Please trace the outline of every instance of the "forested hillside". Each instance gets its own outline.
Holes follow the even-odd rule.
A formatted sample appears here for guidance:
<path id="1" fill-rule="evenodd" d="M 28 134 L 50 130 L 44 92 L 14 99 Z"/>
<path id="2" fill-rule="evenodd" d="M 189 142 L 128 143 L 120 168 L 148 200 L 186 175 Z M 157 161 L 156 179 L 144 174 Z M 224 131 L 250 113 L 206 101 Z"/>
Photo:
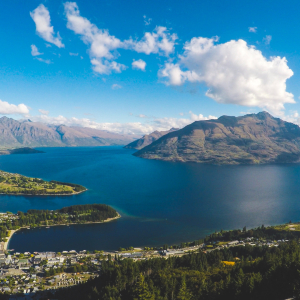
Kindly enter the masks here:
<path id="1" fill-rule="evenodd" d="M 152 299 L 165 300 L 178 299 L 187 300 L 191 299 L 216 300 L 226 299 L 261 300 L 265 299 L 282 300 L 294 296 L 299 298 L 300 284 L 300 245 L 295 241 L 284 243 L 277 247 L 264 247 L 240 246 L 207 253 L 199 252 L 180 257 L 160 258 L 134 262 L 128 259 L 122 261 L 110 259 L 102 262 L 102 271 L 99 277 L 83 285 L 57 291 L 55 297 L 60 300 L 93 299 L 113 300 Z"/>

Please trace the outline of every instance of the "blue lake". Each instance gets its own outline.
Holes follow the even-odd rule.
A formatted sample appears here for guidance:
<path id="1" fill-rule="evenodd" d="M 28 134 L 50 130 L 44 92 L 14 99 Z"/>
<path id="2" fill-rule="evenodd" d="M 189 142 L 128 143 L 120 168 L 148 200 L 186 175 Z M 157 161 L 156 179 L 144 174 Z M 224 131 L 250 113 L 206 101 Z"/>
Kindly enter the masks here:
<path id="1" fill-rule="evenodd" d="M 8 246 L 20 252 L 29 251 L 94 250 L 115 250 L 121 247 L 157 246 L 195 240 L 217 230 L 270 225 L 300 220 L 300 165 L 222 166 L 175 163 L 141 159 L 131 155 L 134 151 L 117 147 L 95 147 L 91 148 L 40 148 L 47 153 L 40 154 L 0 156 L 0 170 L 20 173 L 27 176 L 77 183 L 87 187 L 88 191 L 80 195 L 55 197 L 11 196 L 0 195 L 0 211 L 26 211 L 30 209 L 47 209 L 52 210 L 71 205 L 89 203 L 105 203 L 115 208 L 123 216 L 119 220 L 103 224 L 60 226 L 18 231 L 11 240 Z"/>

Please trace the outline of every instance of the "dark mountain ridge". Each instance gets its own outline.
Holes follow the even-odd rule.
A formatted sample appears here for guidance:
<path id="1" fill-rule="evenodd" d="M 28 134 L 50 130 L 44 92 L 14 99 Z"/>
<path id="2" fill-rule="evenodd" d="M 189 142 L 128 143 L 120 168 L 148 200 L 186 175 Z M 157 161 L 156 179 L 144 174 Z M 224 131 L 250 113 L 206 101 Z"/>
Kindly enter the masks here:
<path id="1" fill-rule="evenodd" d="M 179 130 L 167 134 L 152 143 L 134 154 L 136 156 L 145 158 L 172 161 L 191 162 L 221 164 L 236 164 L 245 163 L 249 164 L 270 163 L 287 163 L 300 161 L 300 127 L 292 123 L 286 122 L 278 118 L 275 118 L 266 112 L 261 112 L 257 114 L 249 114 L 241 117 L 223 116 L 217 119 L 202 121 L 197 121 Z"/>

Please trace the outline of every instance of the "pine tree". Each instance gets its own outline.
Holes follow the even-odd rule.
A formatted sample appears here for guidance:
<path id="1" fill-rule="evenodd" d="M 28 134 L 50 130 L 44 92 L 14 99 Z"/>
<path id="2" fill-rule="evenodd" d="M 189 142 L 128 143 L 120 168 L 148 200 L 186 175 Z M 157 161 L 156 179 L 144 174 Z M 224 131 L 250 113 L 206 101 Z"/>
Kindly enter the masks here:
<path id="1" fill-rule="evenodd" d="M 186 286 L 186 284 L 185 277 L 182 277 L 182 280 L 181 287 L 178 294 L 177 299 L 180 300 L 190 300 L 192 297 L 191 293 L 189 291 Z"/>
<path id="2" fill-rule="evenodd" d="M 140 273 L 139 278 L 134 288 L 134 300 L 154 300 L 154 296 L 149 290 L 149 288 L 147 284 L 143 275 L 141 274 Z"/>

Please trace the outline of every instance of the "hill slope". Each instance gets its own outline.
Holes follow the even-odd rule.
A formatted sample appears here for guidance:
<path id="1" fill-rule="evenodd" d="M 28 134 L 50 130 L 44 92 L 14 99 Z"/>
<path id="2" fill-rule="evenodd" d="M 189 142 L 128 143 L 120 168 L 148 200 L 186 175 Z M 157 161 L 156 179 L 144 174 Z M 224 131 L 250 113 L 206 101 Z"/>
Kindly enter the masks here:
<path id="1" fill-rule="evenodd" d="M 149 159 L 155 159 L 173 161 L 206 163 L 223 164 L 232 164 L 247 163 L 251 164 L 262 163 L 269 163 L 296 162 L 300 161 L 300 128 L 296 125 L 271 116 L 266 112 L 261 112 L 257 114 L 251 114 L 240 117 L 223 116 L 215 120 L 201 121 L 197 121 L 179 130 L 166 135 L 134 154 L 136 156 Z"/>
<path id="2" fill-rule="evenodd" d="M 131 149 L 135 149 L 139 150 L 149 145 L 160 138 L 161 137 L 171 132 L 176 131 L 179 129 L 177 128 L 171 128 L 170 130 L 166 131 L 155 131 L 148 135 L 145 135 L 141 138 L 125 146 L 124 148 Z"/>
<path id="3" fill-rule="evenodd" d="M 94 146 L 117 145 L 124 145 L 132 141 L 134 137 L 118 134 L 96 129 L 80 127 L 70 127 L 63 125 L 57 126 L 34 122 L 29 120 L 23 121 L 19 121 L 6 117 L 2 117 L 0 120 L 0 148 L 2 149 L 26 147 L 53 147 L 76 146 Z"/>

